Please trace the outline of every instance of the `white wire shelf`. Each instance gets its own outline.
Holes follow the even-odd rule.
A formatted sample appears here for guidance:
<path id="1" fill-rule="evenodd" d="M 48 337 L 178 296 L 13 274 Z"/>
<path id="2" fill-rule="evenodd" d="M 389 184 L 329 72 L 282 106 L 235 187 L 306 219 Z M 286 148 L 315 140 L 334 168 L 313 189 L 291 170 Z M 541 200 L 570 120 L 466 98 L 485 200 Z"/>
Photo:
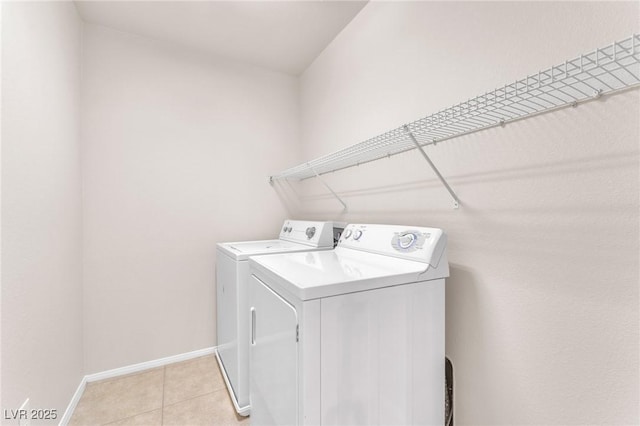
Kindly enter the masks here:
<path id="1" fill-rule="evenodd" d="M 357 144 L 288 169 L 270 177 L 270 181 L 282 179 L 301 180 L 344 169 L 391 156 L 414 149 L 420 150 L 449 191 L 457 204 L 457 198 L 439 174 L 422 149 L 425 146 L 532 116 L 597 98 L 602 95 L 615 93 L 640 85 L 640 35 L 635 34 L 630 37 L 536 73 L 408 124 L 396 128 Z"/>

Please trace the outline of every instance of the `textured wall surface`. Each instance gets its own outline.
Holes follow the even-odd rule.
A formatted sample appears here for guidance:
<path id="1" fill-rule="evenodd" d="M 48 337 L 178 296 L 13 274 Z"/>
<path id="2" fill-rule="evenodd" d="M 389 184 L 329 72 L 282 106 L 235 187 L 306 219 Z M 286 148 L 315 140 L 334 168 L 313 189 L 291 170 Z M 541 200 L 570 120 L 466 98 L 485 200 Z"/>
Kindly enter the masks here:
<path id="1" fill-rule="evenodd" d="M 215 58 L 97 26 L 82 27 L 72 3 L 2 3 L 1 278 L 2 408 L 16 408 L 29 396 L 33 408 L 57 408 L 61 416 L 82 375 L 215 345 L 215 242 L 274 237 L 283 217 L 296 215 L 298 206 L 289 187 L 268 188 L 266 176 L 298 162 L 339 149 L 556 63 L 640 31 L 638 3 L 567 2 L 370 3 L 298 79 L 286 75 Z M 454 364 L 456 424 L 638 424 L 639 372 L 640 95 L 637 90 L 428 147 L 427 151 L 462 200 L 462 208 L 453 211 L 449 197 L 420 156 L 412 152 L 324 177 L 350 205 L 347 215 L 319 183 L 311 180 L 296 188 L 303 199 L 301 218 L 440 226 L 448 232 L 451 276 L 447 283 L 447 354 Z"/>
<path id="2" fill-rule="evenodd" d="M 31 408 L 56 409 L 60 419 L 83 375 L 81 260 L 81 200 L 79 114 L 81 23 L 72 2 L 31 3 L 23 2 L 3 2 L 2 7 L 2 187 L 2 248 L 2 318 L 2 371 L 2 409 L 17 409 L 29 397 Z"/>
<path id="3" fill-rule="evenodd" d="M 299 159 L 297 124 L 297 80 L 287 75 L 208 57 L 147 39 L 87 24 L 84 28 L 82 100 L 83 130 L 84 333 L 86 373 L 92 373 L 215 345 L 215 242 L 275 237 L 287 213 L 266 180 L 270 172 Z"/>
<path id="4" fill-rule="evenodd" d="M 462 200 L 462 208 L 453 211 L 451 200 L 417 151 L 324 176 L 350 207 L 348 214 L 340 214 L 340 206 L 316 180 L 300 185 L 305 216 L 321 219 L 342 218 L 349 222 L 414 224 L 441 227 L 448 231 L 451 277 L 447 283 L 446 351 L 455 366 L 455 424 L 638 424 L 639 357 L 638 307 L 639 259 L 639 144 L 640 96 L 637 90 L 428 147 L 427 152 Z M 301 76 L 301 132 L 305 159 L 311 159 L 368 138 L 557 63 L 640 31 L 638 3 L 483 2 L 370 3 Z"/>

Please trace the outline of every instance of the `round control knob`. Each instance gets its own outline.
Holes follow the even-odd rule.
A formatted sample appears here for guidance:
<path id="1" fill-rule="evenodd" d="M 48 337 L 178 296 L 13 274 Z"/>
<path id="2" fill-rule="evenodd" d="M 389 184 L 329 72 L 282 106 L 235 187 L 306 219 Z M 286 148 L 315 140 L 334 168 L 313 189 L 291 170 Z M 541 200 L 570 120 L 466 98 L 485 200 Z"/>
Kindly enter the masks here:
<path id="1" fill-rule="evenodd" d="M 359 240 L 361 238 L 362 234 L 363 234 L 361 230 L 356 230 L 354 234 L 354 240 Z"/>
<path id="2" fill-rule="evenodd" d="M 315 235 L 316 229 L 315 227 L 310 227 L 306 229 L 306 235 L 308 239 L 311 239 Z"/>
<path id="3" fill-rule="evenodd" d="M 352 234 L 352 230 L 350 229 L 346 229 L 348 230 L 344 231 L 344 235 L 343 233 L 344 239 L 349 239 Z"/>
<path id="4" fill-rule="evenodd" d="M 288 227 L 287 229 L 287 233 L 288 231 L 289 233 L 292 231 L 292 227 Z"/>
<path id="5" fill-rule="evenodd" d="M 284 228 L 283 226 L 283 232 L 287 232 L 288 227 L 287 229 L 286 225 Z"/>
<path id="6" fill-rule="evenodd" d="M 399 236 L 398 241 L 398 246 L 402 249 L 407 249 L 411 247 L 413 245 L 417 238 L 415 234 L 411 233 L 407 233 Z"/>

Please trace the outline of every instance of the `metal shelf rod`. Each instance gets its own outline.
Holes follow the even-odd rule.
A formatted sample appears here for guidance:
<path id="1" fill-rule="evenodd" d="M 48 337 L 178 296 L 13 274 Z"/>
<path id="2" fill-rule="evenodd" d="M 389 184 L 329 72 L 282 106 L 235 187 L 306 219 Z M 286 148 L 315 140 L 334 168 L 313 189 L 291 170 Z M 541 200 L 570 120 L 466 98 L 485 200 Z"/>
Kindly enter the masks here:
<path id="1" fill-rule="evenodd" d="M 343 211 L 347 212 L 347 207 L 346 203 L 342 200 L 342 198 L 337 195 L 334 191 L 317 172 L 310 164 L 309 166 L 313 171 L 316 177 L 330 192 L 342 205 L 343 207 Z"/>
<path id="2" fill-rule="evenodd" d="M 407 134 L 429 165 L 454 200 L 454 208 L 459 208 L 459 200 L 457 196 L 429 157 L 409 129 L 410 128 L 406 125 L 403 127 Z"/>

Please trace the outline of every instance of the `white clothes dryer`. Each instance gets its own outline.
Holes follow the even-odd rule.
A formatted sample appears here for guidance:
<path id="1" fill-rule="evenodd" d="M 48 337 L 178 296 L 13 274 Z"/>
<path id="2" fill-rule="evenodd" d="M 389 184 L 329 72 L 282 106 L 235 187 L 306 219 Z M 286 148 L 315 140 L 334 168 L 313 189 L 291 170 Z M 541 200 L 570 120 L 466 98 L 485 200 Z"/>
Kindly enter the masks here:
<path id="1" fill-rule="evenodd" d="M 317 250 L 331 250 L 345 224 L 334 222 L 322 222 L 286 220 L 280 232 L 279 239 L 271 240 L 217 243 L 216 281 L 217 331 L 217 343 L 216 356 L 236 411 L 241 415 L 250 415 L 249 396 L 249 361 L 248 357 L 249 333 L 249 317 L 248 292 L 249 271 L 248 260 L 250 256 L 281 253 L 306 252 Z"/>
<path id="2" fill-rule="evenodd" d="M 258 256 L 250 259 L 251 279 L 248 287 L 251 310 L 250 385 L 252 424 L 263 425 L 391 425 L 419 424 L 440 425 L 444 424 L 445 372 L 444 334 L 445 308 L 445 277 L 449 276 L 446 248 L 447 238 L 442 229 L 383 225 L 349 225 L 345 229 L 336 248 L 329 251 Z"/>

